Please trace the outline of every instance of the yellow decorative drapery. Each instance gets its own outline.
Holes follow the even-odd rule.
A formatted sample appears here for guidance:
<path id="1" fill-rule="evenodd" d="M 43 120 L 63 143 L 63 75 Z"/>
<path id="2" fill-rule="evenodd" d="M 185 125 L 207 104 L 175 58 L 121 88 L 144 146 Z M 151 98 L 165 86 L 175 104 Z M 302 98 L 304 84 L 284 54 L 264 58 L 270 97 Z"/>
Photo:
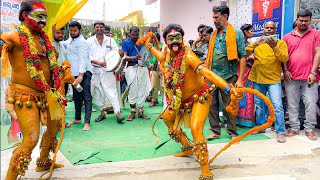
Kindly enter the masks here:
<path id="1" fill-rule="evenodd" d="M 72 18 L 88 1 L 89 0 L 59 0 L 61 1 L 53 0 L 44 0 L 44 4 L 47 6 L 48 16 L 47 25 L 45 31 L 48 35 L 50 39 L 51 40 L 53 36 L 52 28 L 55 24 L 57 30 L 61 28 L 67 24 Z M 54 16 L 50 16 L 51 12 L 55 14 Z M 59 8 L 56 7 L 58 6 Z"/>

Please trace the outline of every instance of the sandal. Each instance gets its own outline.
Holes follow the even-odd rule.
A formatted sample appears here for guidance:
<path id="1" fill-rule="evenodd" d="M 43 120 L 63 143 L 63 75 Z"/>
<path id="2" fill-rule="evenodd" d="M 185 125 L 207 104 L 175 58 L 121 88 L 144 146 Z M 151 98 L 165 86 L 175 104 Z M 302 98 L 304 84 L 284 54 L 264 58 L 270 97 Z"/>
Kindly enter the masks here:
<path id="1" fill-rule="evenodd" d="M 295 130 L 290 129 L 286 131 L 285 134 L 286 137 L 291 137 L 297 135 L 299 135 L 299 131 L 295 131 Z"/>
<path id="2" fill-rule="evenodd" d="M 99 115 L 95 120 L 95 122 L 99 122 L 105 119 L 106 119 L 106 117 L 102 115 Z"/>
<path id="3" fill-rule="evenodd" d="M 314 131 L 306 131 L 305 133 L 306 135 L 309 139 L 314 141 L 317 140 L 317 136 L 315 135 Z"/>
<path id="4" fill-rule="evenodd" d="M 119 117 L 117 116 L 116 115 L 117 121 L 118 123 L 122 123 L 122 122 L 124 119 L 125 118 L 120 115 Z"/>
<path id="5" fill-rule="evenodd" d="M 140 118 L 147 120 L 150 120 L 150 117 L 149 117 L 144 114 L 140 115 L 137 117 Z"/>
<path id="6" fill-rule="evenodd" d="M 128 116 L 127 121 L 131 121 L 135 119 L 135 115 L 136 113 L 135 109 L 131 109 L 130 111 L 130 115 Z"/>
<path id="7" fill-rule="evenodd" d="M 154 107 L 156 105 L 153 101 L 149 106 L 150 107 Z"/>
<path id="8" fill-rule="evenodd" d="M 135 116 L 129 115 L 127 119 L 127 121 L 133 121 L 135 118 Z"/>

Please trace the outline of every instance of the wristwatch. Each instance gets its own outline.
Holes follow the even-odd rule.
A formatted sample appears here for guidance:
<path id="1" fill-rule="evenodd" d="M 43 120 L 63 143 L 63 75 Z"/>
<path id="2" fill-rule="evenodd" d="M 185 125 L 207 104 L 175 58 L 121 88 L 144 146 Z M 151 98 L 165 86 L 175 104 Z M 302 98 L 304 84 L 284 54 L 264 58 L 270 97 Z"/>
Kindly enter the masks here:
<path id="1" fill-rule="evenodd" d="M 309 73 L 313 75 L 316 76 L 316 72 L 315 71 L 313 71 L 311 72 Z"/>

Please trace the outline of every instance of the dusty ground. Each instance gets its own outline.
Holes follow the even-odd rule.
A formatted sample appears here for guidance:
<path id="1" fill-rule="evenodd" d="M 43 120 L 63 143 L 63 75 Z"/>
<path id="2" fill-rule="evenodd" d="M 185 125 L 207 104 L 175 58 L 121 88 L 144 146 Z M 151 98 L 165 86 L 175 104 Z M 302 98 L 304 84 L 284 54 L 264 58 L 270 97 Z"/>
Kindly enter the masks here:
<path id="1" fill-rule="evenodd" d="M 274 132 L 267 131 L 267 135 L 272 138 L 268 140 L 242 142 L 233 146 L 229 149 L 221 154 L 212 164 L 215 179 L 232 180 L 295 180 L 318 180 L 320 176 L 320 138 L 316 141 L 309 141 L 302 131 L 299 136 L 287 138 L 287 143 L 281 144 L 276 142 Z M 170 156 L 160 158 L 136 161 L 118 162 L 73 166 L 60 152 L 58 155 L 58 162 L 65 164 L 64 168 L 54 171 L 52 179 L 93 179 L 122 180 L 126 179 L 151 180 L 195 180 L 200 174 L 200 170 L 199 165 L 195 162 L 193 157 L 181 158 Z M 32 155 L 33 159 L 28 172 L 23 179 L 39 179 L 41 173 L 34 172 L 35 166 L 35 160 L 40 150 L 37 147 Z M 1 178 L 3 179 L 8 167 L 8 163 L 13 149 L 9 149 L 1 152 Z M 214 144 L 209 146 L 210 158 L 221 148 L 226 144 Z M 320 137 L 320 131 L 317 130 L 318 137 Z"/>

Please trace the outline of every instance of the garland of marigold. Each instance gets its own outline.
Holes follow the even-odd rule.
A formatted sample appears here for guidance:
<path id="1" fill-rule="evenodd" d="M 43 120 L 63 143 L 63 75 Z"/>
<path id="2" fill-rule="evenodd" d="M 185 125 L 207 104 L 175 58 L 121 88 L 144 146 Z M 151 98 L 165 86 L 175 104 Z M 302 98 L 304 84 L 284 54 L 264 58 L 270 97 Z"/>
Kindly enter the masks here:
<path id="1" fill-rule="evenodd" d="M 24 25 L 19 25 L 17 28 L 20 37 L 21 43 L 23 50 L 23 54 L 27 67 L 27 71 L 29 72 L 32 79 L 38 87 L 39 87 L 46 92 L 52 91 L 51 90 L 50 86 L 47 82 L 44 75 L 40 62 L 39 52 L 34 41 L 32 36 L 28 28 Z M 54 80 L 54 87 L 56 90 L 59 89 L 61 82 L 59 76 L 59 67 L 57 59 L 58 59 L 58 55 L 55 48 L 54 47 L 51 43 L 48 37 L 43 30 L 39 33 L 40 37 L 44 40 L 44 44 L 46 48 L 47 52 L 47 56 L 49 60 L 50 67 L 50 71 L 52 72 Z"/>
<path id="2" fill-rule="evenodd" d="M 174 112 L 178 112 L 180 108 L 182 93 L 182 91 L 181 91 L 184 81 L 186 66 L 186 52 L 187 48 L 184 44 L 182 50 L 176 55 L 175 60 L 171 61 L 171 57 L 169 52 L 167 53 L 165 63 L 165 71 L 164 75 L 165 87 L 166 98 L 168 107 L 170 110 L 174 110 Z M 174 88 L 175 90 L 176 98 L 174 98 Z"/>

